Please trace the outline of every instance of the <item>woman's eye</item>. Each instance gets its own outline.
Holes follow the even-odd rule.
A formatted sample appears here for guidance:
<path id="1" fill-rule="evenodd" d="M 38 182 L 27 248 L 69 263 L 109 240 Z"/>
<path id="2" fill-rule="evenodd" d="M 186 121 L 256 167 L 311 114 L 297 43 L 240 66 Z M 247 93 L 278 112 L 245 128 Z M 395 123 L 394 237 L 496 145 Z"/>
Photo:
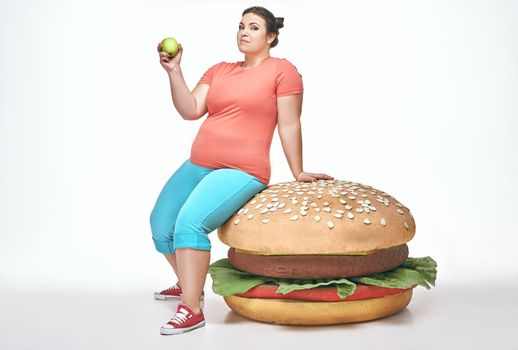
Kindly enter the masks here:
<path id="1" fill-rule="evenodd" d="M 254 27 L 249 27 L 253 30 L 255 30 L 253 31 L 260 29 L 258 27 L 252 26 Z M 245 27 L 240 25 L 239 28 L 239 30 L 243 30 L 244 28 Z"/>

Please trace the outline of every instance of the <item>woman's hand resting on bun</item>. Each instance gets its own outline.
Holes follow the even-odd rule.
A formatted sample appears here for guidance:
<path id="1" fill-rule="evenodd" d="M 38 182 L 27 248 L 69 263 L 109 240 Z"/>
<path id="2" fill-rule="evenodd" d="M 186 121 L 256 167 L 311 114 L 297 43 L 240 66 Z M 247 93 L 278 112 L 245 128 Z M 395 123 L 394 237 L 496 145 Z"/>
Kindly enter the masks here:
<path id="1" fill-rule="evenodd" d="M 312 173 L 301 171 L 296 177 L 296 181 L 304 182 L 309 181 L 316 181 L 319 179 L 329 180 L 333 180 L 335 178 L 326 174 L 318 173 Z"/>

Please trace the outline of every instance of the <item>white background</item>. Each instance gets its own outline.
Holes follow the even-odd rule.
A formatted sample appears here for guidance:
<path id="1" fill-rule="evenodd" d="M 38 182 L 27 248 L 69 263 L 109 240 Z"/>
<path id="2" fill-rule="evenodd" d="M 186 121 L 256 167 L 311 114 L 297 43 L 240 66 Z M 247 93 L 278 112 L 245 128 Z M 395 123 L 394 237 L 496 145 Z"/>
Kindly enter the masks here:
<path id="1" fill-rule="evenodd" d="M 2 289 L 67 290 L 71 288 L 144 290 L 149 294 L 176 282 L 164 257 L 154 250 L 148 218 L 163 184 L 189 156 L 191 144 L 203 120 L 185 122 L 173 107 L 166 72 L 160 65 L 155 45 L 166 36 L 174 36 L 183 45 L 182 70 L 191 90 L 208 67 L 218 62 L 242 60 L 235 37 L 242 11 L 250 5 L 263 5 L 286 20 L 271 56 L 290 59 L 302 74 L 305 88 L 302 118 L 304 170 L 371 185 L 396 197 L 413 212 L 417 226 L 416 236 L 409 244 L 411 257 L 432 256 L 438 263 L 437 289 L 444 283 L 482 285 L 518 281 L 517 229 L 518 169 L 516 133 L 518 129 L 518 4 L 512 1 L 261 1 L 45 1 L 13 0 L 0 2 L 1 49 L 0 62 L 0 280 Z M 293 180 L 276 131 L 271 149 L 272 183 Z M 219 242 L 215 230 L 210 236 L 212 243 L 211 262 L 226 256 L 227 247 Z"/>

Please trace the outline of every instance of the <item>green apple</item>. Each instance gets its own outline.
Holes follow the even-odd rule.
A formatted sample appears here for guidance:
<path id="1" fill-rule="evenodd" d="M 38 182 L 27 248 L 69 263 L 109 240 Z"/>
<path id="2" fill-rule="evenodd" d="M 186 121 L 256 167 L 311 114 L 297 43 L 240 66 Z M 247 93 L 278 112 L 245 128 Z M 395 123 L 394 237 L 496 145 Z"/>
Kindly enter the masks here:
<path id="1" fill-rule="evenodd" d="M 178 43 L 176 39 L 171 37 L 166 37 L 168 38 L 163 39 L 161 43 L 162 45 L 161 51 L 167 53 L 171 56 L 175 56 L 178 52 Z"/>

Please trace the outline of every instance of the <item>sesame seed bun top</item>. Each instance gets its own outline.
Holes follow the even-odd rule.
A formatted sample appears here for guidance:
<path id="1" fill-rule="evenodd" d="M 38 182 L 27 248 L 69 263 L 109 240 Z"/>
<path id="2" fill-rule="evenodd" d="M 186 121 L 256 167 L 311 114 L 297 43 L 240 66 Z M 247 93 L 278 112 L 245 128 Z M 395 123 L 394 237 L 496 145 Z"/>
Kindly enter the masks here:
<path id="1" fill-rule="evenodd" d="M 392 196 L 384 192 L 363 184 L 335 179 L 336 180 L 320 180 L 314 183 L 293 181 L 273 184 L 253 197 L 218 229 L 218 237 L 224 243 L 237 249 L 253 253 L 269 255 L 344 254 L 364 254 L 376 250 L 400 245 L 412 239 L 416 228 L 414 219 L 408 208 L 403 205 Z"/>

